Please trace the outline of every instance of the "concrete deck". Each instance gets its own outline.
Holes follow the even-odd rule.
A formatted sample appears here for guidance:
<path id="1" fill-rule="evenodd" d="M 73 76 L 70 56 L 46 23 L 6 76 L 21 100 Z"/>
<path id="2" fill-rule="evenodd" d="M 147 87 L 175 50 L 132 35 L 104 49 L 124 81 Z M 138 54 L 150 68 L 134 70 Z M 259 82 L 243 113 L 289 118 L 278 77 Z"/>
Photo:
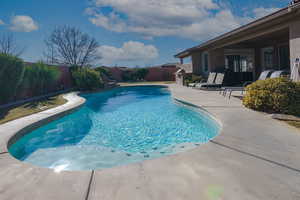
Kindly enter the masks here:
<path id="1" fill-rule="evenodd" d="M 31 200 L 50 199 L 63 200 L 67 199 L 98 200 L 195 200 L 266 200 L 270 199 L 295 200 L 300 199 L 300 134 L 297 130 L 271 118 L 267 115 L 249 110 L 243 107 L 240 100 L 234 98 L 230 100 L 223 97 L 216 92 L 202 91 L 171 85 L 170 89 L 174 98 L 200 106 L 216 117 L 224 126 L 219 136 L 209 143 L 202 145 L 194 150 L 140 163 L 100 171 L 82 172 L 63 172 L 57 173 L 49 169 L 43 169 L 23 163 L 13 158 L 7 153 L 6 144 L 13 131 L 22 129 L 27 124 L 45 115 L 35 115 L 8 123 L 0 127 L 0 200 L 20 199 Z M 82 104 L 82 98 L 73 97 L 67 106 L 74 107 Z M 56 114 L 62 108 L 58 106 Z"/>

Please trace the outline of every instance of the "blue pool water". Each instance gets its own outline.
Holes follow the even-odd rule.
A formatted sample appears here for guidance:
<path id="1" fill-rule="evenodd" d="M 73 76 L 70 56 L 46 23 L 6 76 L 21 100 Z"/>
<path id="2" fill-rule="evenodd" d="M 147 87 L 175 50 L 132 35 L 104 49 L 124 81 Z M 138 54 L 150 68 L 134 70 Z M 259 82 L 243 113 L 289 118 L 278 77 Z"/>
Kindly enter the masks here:
<path id="1" fill-rule="evenodd" d="M 58 171 L 65 170 L 86 170 L 107 168 L 145 160 L 152 159 L 176 153 L 190 149 L 207 142 L 218 134 L 219 130 L 218 124 L 207 115 L 197 109 L 181 104 L 175 102 L 166 88 L 155 86 L 128 87 L 113 89 L 113 90 L 95 94 L 81 95 L 88 100 L 85 105 L 77 111 L 58 120 L 52 122 L 25 135 L 9 148 L 9 152 L 18 159 L 39 166 L 51 168 Z"/>

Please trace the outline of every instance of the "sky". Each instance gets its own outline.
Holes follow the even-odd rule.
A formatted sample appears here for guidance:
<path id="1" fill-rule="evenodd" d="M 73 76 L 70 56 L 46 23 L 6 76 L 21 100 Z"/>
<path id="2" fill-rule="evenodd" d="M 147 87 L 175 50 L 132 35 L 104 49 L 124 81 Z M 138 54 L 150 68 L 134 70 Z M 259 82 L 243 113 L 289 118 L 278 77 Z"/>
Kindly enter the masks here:
<path id="1" fill-rule="evenodd" d="M 101 58 L 96 64 L 110 66 L 144 67 L 179 61 L 173 56 L 185 49 L 201 43 L 275 11 L 288 5 L 291 0 L 48 0 L 44 1 L 38 0 L 0 0 L 0 35 L 12 33 L 20 47 L 26 47 L 21 57 L 26 61 L 34 62 L 44 59 L 43 54 L 45 50 L 44 42 L 51 33 L 55 27 L 65 25 L 74 26 L 93 37 L 98 41 L 100 45 L 97 52 Z"/>

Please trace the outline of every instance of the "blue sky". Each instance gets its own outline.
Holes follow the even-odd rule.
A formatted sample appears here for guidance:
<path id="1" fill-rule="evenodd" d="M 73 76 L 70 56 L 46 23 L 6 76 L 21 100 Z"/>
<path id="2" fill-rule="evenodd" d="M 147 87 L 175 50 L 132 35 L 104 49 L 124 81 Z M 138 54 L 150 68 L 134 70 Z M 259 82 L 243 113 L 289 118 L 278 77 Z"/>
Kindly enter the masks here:
<path id="1" fill-rule="evenodd" d="M 256 19 L 287 5 L 290 0 L 191 0 L 75 0 L 53 0 L 49 1 L 33 0 L 22 1 L 18 0 L 0 0 L 0 35 L 4 33 L 13 33 L 19 45 L 27 48 L 22 57 L 25 61 L 35 61 L 43 59 L 44 41 L 51 32 L 55 26 L 64 25 L 76 26 L 97 39 L 101 46 L 98 51 L 103 59 L 98 61 L 98 65 L 123 66 L 147 66 L 178 61 L 172 56 L 180 51 L 190 47 Z"/>

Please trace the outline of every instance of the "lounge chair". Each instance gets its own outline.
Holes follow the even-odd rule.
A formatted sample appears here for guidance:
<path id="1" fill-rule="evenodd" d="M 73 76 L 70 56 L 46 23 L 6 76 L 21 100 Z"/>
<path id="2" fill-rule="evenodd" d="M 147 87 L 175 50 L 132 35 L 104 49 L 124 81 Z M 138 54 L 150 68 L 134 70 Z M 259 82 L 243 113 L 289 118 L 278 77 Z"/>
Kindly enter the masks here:
<path id="1" fill-rule="evenodd" d="M 194 87 L 199 83 L 190 83 L 189 82 L 188 87 Z"/>
<path id="2" fill-rule="evenodd" d="M 191 85 L 191 87 L 201 88 L 201 85 L 208 84 L 213 84 L 215 81 L 217 73 L 213 72 L 210 72 L 208 77 L 207 82 L 203 83 L 205 82 L 198 83 L 194 83 L 192 87 Z"/>
<path id="3" fill-rule="evenodd" d="M 263 71 L 260 75 L 258 79 L 259 80 L 266 80 L 267 78 L 271 78 L 270 77 L 274 71 L 275 70 L 265 70 L 267 71 Z"/>
<path id="4" fill-rule="evenodd" d="M 189 82 L 188 87 L 194 87 L 198 84 L 200 83 L 190 83 Z"/>
<path id="5" fill-rule="evenodd" d="M 278 70 L 280 71 L 276 71 L 271 74 L 270 78 L 278 78 L 285 75 L 288 75 L 288 72 L 283 70 Z"/>
<path id="6" fill-rule="evenodd" d="M 213 83 L 211 80 L 213 79 L 207 81 L 207 83 L 196 84 L 198 85 L 194 86 L 198 89 L 205 89 L 214 88 L 218 88 L 222 87 L 224 80 L 225 74 L 223 73 L 217 73 L 217 75 Z"/>
<path id="7" fill-rule="evenodd" d="M 229 94 L 229 98 L 230 100 L 233 91 L 237 91 L 241 92 L 242 96 L 245 90 L 246 86 L 252 83 L 254 83 L 249 81 L 243 84 L 243 86 L 235 87 L 222 87 L 220 91 L 220 93 L 221 95 L 222 93 L 225 98 L 228 92 Z M 271 78 L 272 74 L 276 72 L 272 71 L 274 70 L 265 70 L 267 71 L 263 71 L 260 75 L 258 79 L 259 80 L 266 80 L 267 78 Z M 279 77 L 281 73 L 277 73 L 273 75 L 275 79 L 277 77 L 275 76 L 279 74 L 278 78 Z"/>

